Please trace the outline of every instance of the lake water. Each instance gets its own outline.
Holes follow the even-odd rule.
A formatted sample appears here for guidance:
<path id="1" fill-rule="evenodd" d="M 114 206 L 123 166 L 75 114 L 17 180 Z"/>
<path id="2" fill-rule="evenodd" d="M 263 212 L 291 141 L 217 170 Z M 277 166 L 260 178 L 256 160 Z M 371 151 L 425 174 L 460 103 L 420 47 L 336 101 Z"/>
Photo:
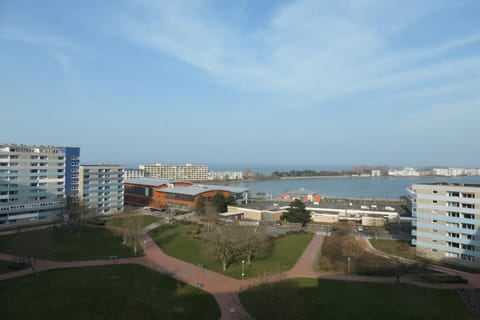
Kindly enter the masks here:
<path id="1" fill-rule="evenodd" d="M 303 188 L 315 192 L 320 195 L 328 197 L 339 197 L 365 199 L 397 199 L 402 196 L 406 195 L 406 188 L 411 185 L 417 183 L 433 183 L 437 182 L 460 183 L 473 183 L 480 184 L 480 177 L 477 176 L 473 177 L 387 177 L 365 178 L 354 177 L 338 178 L 301 179 L 270 180 L 250 182 L 235 183 L 235 186 L 242 186 L 250 189 L 251 194 L 255 196 L 258 193 L 272 193 L 274 198 L 287 191 L 294 191 Z"/>

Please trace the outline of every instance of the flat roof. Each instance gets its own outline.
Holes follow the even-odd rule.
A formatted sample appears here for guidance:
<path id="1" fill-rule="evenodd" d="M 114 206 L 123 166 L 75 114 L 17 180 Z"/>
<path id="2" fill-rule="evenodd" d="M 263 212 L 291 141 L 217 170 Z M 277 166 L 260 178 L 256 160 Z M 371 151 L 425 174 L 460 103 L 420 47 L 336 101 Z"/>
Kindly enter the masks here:
<path id="1" fill-rule="evenodd" d="M 437 186 L 444 186 L 463 187 L 480 187 L 480 184 L 468 183 L 458 183 L 440 182 L 436 182 L 432 183 L 415 183 L 412 185 L 418 185 Z"/>
<path id="2" fill-rule="evenodd" d="M 135 184 L 150 186 L 155 187 L 169 183 L 173 182 L 170 180 L 151 178 L 131 178 L 129 179 L 125 179 L 124 183 Z"/>
<path id="3" fill-rule="evenodd" d="M 160 189 L 157 191 L 168 193 L 172 193 L 186 195 L 194 196 L 210 191 L 225 191 L 233 193 L 241 193 L 246 192 L 250 189 L 246 188 L 224 186 L 212 185 L 194 185 L 190 186 L 178 186 Z"/>

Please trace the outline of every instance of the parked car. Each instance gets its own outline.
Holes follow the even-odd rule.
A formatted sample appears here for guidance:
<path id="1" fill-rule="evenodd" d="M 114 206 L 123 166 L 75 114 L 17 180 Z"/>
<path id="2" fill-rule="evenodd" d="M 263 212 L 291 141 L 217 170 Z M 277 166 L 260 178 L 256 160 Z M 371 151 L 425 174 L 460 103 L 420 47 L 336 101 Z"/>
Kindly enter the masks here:
<path id="1" fill-rule="evenodd" d="M 364 230 L 363 225 L 362 227 L 361 225 L 357 227 L 357 230 L 360 232 Z"/>

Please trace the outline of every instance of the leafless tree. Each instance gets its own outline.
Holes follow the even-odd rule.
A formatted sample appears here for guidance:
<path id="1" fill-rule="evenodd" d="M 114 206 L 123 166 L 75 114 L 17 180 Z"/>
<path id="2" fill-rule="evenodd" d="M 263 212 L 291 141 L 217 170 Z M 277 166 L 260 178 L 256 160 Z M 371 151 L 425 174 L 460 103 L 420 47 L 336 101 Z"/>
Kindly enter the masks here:
<path id="1" fill-rule="evenodd" d="M 51 233 L 44 230 L 40 230 L 38 231 L 34 231 L 26 232 L 18 234 L 11 240 L 10 245 L 12 251 L 18 256 L 23 258 L 25 262 L 29 265 L 34 273 L 38 274 L 36 267 L 37 259 L 45 256 L 51 251 L 51 247 L 52 243 Z"/>
<path id="2" fill-rule="evenodd" d="M 234 258 L 238 256 L 239 250 L 239 240 L 238 233 L 234 232 L 235 229 L 230 225 L 215 225 L 212 231 L 206 234 L 206 238 L 209 243 L 209 250 L 212 255 L 220 260 L 222 264 L 222 270 L 225 271 Z"/>
<path id="3" fill-rule="evenodd" d="M 253 257 L 261 257 L 267 254 L 271 246 L 271 239 L 263 228 L 255 227 L 244 227 L 238 226 L 238 231 L 240 243 L 239 245 L 240 255 L 245 257 L 247 264 L 250 264 Z"/>

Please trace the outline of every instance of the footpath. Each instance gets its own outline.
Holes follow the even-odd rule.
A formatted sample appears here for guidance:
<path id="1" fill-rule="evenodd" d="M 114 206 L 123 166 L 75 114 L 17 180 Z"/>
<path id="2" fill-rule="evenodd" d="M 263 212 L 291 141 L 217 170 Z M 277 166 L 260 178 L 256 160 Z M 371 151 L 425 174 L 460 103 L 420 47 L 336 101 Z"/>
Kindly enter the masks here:
<path id="1" fill-rule="evenodd" d="M 188 284 L 199 288 L 213 295 L 219 305 L 222 320 L 237 320 L 252 319 L 240 302 L 239 293 L 249 287 L 258 285 L 267 281 L 276 281 L 297 278 L 310 278 L 381 283 L 396 283 L 396 277 L 387 277 L 343 275 L 320 272 L 315 270 L 325 235 L 318 234 L 315 235 L 293 268 L 283 273 L 267 278 L 258 278 L 243 280 L 237 280 L 166 255 L 145 232 L 157 226 L 147 226 L 140 240 L 145 255 L 141 257 L 113 259 L 74 261 L 56 261 L 41 259 L 37 260 L 36 269 L 39 272 L 56 269 L 85 267 L 124 264 L 137 264 L 165 274 Z M 440 289 L 451 288 L 463 288 L 467 289 L 480 288 L 480 276 L 436 266 L 440 271 L 452 274 L 459 274 L 470 282 L 466 284 L 429 284 L 408 278 L 403 279 L 402 282 L 414 285 Z M 0 281 L 34 273 L 28 268 L 0 275 Z M 0 253 L 0 260 L 11 261 L 17 261 L 18 257 Z M 369 251 L 384 256 L 385 254 L 368 245 Z M 361 240 L 369 243 L 367 239 Z"/>

